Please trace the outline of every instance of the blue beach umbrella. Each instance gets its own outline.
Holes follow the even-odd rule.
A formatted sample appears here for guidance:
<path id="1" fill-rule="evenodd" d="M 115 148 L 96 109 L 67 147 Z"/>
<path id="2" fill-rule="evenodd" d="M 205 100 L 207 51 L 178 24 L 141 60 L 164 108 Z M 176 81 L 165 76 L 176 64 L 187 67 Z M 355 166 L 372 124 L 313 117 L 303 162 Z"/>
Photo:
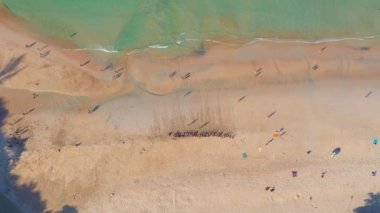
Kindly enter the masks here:
<path id="1" fill-rule="evenodd" d="M 336 147 L 338 148 L 335 148 L 332 152 L 331 156 L 334 157 L 340 153 L 341 152 L 341 148 L 340 147 Z"/>

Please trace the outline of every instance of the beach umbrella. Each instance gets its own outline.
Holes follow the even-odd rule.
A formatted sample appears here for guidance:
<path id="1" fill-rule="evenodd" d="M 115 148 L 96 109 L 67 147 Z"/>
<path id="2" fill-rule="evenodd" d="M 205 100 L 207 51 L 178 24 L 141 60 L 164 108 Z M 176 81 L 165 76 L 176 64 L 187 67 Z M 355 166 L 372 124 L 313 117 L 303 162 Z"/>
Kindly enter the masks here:
<path id="1" fill-rule="evenodd" d="M 374 138 L 373 143 L 375 145 L 379 144 L 378 143 L 378 138 Z"/>
<path id="2" fill-rule="evenodd" d="M 334 157 L 340 153 L 341 152 L 341 148 L 340 147 L 336 147 L 338 148 L 335 148 L 332 152 L 331 156 Z"/>

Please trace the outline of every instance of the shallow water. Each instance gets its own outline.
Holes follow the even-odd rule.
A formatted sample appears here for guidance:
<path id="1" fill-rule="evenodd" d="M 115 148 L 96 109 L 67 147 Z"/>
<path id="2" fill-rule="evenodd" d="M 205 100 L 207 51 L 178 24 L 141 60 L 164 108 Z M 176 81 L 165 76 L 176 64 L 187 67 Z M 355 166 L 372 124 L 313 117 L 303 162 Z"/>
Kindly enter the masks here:
<path id="1" fill-rule="evenodd" d="M 241 38 L 267 38 L 313 40 L 328 38 L 361 37 L 377 35 L 380 31 L 380 0 L 250 0 L 114 0 L 110 1 L 98 0 L 85 1 L 69 0 L 2 0 L 16 14 L 24 18 L 33 25 L 53 36 L 68 38 L 71 33 L 78 32 L 73 38 L 81 47 L 116 52 L 123 49 L 154 48 L 181 53 L 198 48 L 204 40 L 213 39 L 235 42 Z"/>

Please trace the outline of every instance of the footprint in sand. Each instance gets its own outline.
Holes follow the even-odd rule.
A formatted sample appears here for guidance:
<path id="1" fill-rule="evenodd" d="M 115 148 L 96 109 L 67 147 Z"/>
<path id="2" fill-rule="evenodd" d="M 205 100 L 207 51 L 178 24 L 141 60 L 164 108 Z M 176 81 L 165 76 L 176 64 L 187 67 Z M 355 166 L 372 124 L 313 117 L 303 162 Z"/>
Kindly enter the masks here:
<path id="1" fill-rule="evenodd" d="M 279 196 L 270 196 L 270 201 L 277 204 L 284 204 L 285 202 L 283 197 Z"/>
<path id="2" fill-rule="evenodd" d="M 302 197 L 301 194 L 297 193 L 294 198 L 296 199 L 294 200 L 298 200 Z"/>
<path id="3" fill-rule="evenodd" d="M 184 187 L 180 187 L 175 190 L 174 189 L 175 195 L 175 201 L 176 207 L 180 208 L 191 207 L 193 203 L 194 196 L 187 187 L 183 186 Z"/>

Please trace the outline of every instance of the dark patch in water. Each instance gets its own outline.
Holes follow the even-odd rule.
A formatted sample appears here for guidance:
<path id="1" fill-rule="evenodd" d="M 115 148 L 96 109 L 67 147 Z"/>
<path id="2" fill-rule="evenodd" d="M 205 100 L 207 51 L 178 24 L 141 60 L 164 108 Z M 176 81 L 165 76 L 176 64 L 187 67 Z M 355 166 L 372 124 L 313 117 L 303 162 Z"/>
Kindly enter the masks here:
<path id="1" fill-rule="evenodd" d="M 78 33 L 79 32 L 75 32 L 70 35 L 71 38 L 77 35 Z"/>

